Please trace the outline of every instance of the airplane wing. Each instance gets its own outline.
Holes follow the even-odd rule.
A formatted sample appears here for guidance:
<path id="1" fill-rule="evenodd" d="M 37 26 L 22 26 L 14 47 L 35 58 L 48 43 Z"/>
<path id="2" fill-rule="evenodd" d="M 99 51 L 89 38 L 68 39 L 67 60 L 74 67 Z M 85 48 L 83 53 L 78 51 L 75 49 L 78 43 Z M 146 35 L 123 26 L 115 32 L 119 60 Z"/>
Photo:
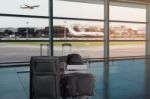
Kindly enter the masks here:
<path id="1" fill-rule="evenodd" d="M 24 4 L 26 7 L 30 8 L 31 6 Z"/>
<path id="2" fill-rule="evenodd" d="M 30 6 L 33 7 L 39 7 L 41 5 L 36 5 L 34 6 Z"/>
<path id="3" fill-rule="evenodd" d="M 23 9 L 28 9 L 28 7 L 19 7 Z"/>

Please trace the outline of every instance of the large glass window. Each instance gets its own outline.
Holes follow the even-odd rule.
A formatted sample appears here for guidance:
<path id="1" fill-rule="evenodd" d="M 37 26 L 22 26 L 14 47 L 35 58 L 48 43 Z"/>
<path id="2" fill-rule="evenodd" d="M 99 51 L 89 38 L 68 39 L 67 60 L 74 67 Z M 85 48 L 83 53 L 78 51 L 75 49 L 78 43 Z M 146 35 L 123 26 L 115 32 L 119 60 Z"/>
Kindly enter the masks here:
<path id="1" fill-rule="evenodd" d="M 59 17 L 68 17 L 77 18 L 81 18 L 96 19 L 104 19 L 104 8 L 102 4 L 91 4 L 78 2 L 74 2 L 64 1 L 54 0 L 54 16 Z"/>
<path id="2" fill-rule="evenodd" d="M 41 49 L 40 45 L 42 44 L 46 44 L 49 43 L 45 41 L 45 42 L 40 41 L 36 42 L 32 41 L 28 42 L 25 40 L 48 40 L 48 19 L 29 18 L 24 18 L 10 17 L 0 17 L 0 22 L 4 24 L 1 24 L 0 27 L 0 39 L 4 42 L 0 42 L 0 62 L 18 62 L 29 61 L 31 56 L 37 56 L 41 55 Z M 47 46 L 43 46 L 42 49 L 44 55 L 47 55 Z M 18 40 L 15 42 L 11 42 L 8 40 Z M 4 41 L 5 39 L 5 43 Z M 6 41 L 7 40 L 9 41 Z"/>
<path id="3" fill-rule="evenodd" d="M 143 5 L 143 8 L 137 8 L 136 5 L 131 6 L 131 7 L 116 6 L 111 5 L 110 8 L 110 20 L 115 20 L 130 21 L 135 21 L 142 22 L 146 22 L 146 8 L 145 10 Z M 123 5 L 125 6 L 125 4 Z"/>
<path id="4" fill-rule="evenodd" d="M 146 26 L 145 24 L 141 24 L 125 23 L 116 23 L 114 22 L 110 24 L 111 28 L 110 29 L 110 40 L 111 38 L 110 47 L 110 57 L 116 57 L 133 56 L 144 56 L 145 54 L 145 48 L 146 32 Z"/>
<path id="5" fill-rule="evenodd" d="M 48 19 L 32 18 L 19 18 L 15 17 L 17 18 L 11 17 L 0 17 L 0 22 L 4 24 L 0 24 L 0 32 L 1 40 L 43 40 L 41 39 L 45 40 L 48 40 Z"/>
<path id="6" fill-rule="evenodd" d="M 55 23 L 54 26 L 54 55 L 59 56 L 66 55 L 72 53 L 76 53 L 80 54 L 83 58 L 102 58 L 103 56 L 103 39 L 104 35 L 103 30 L 103 22 L 98 22 L 80 21 L 62 20 L 55 20 L 54 23 Z M 71 46 L 69 46 L 66 44 L 71 44 Z M 65 46 L 64 46 L 65 44 L 67 45 Z"/>
<path id="7" fill-rule="evenodd" d="M 65 55 L 71 53 L 77 53 L 81 54 L 83 58 L 102 58 L 104 53 L 103 49 L 104 27 L 103 28 L 104 20 L 104 8 L 103 4 L 92 4 L 77 2 L 62 1 L 58 0 L 54 0 L 54 9 L 53 7 L 54 15 L 54 22 L 53 30 L 54 50 L 54 55 L 56 56 Z M 4 49 L 0 54 L 3 53 L 2 58 L 8 55 L 12 55 L 11 53 L 20 52 L 21 56 L 31 56 L 40 55 L 42 48 L 44 55 L 47 55 L 47 47 L 49 36 L 48 31 L 49 33 L 49 28 L 48 19 L 36 18 L 31 18 L 11 17 L 11 14 L 28 15 L 37 15 L 33 17 L 39 16 L 48 16 L 48 0 L 20 0 L 22 1 L 15 0 L 9 1 L 11 0 L 6 0 L 0 4 L 0 13 L 10 14 L 10 17 L 0 17 L 0 41 L 4 41 L 0 43 L 2 48 Z M 110 5 L 110 20 L 111 18 L 110 25 L 110 57 L 134 56 L 145 55 L 145 45 L 146 36 L 145 38 L 146 32 L 146 10 L 143 8 L 139 8 L 126 6 L 120 7 L 122 6 Z M 33 50 L 31 46 L 35 48 L 39 51 L 31 51 L 31 52 L 30 55 L 26 54 L 27 55 L 21 55 L 23 50 L 20 50 L 20 46 L 28 47 L 29 47 Z M 11 46 L 16 47 L 17 50 L 6 51 L 3 46 Z M 64 45 L 67 43 L 71 44 L 71 48 L 66 48 L 68 52 L 64 52 Z M 13 60 L 14 61 L 18 61 L 29 60 L 29 58 L 27 59 L 19 57 Z M 20 40 L 20 42 L 7 42 L 3 40 Z M 39 40 L 36 42 L 30 42 L 27 40 Z M 6 7 L 8 4 L 8 2 L 11 3 L 10 7 Z M 2 59 L 1 62 L 6 62 L 6 59 Z M 41 49 L 40 44 L 44 44 Z M 137 52 L 133 51 L 138 48 Z M 10 59 L 9 58 L 7 61 L 12 61 Z M 63 19 L 64 16 L 67 19 Z M 19 46 L 19 48 L 18 48 L 15 46 Z M 15 54 L 15 55 L 19 55 L 19 54 Z M 29 42 L 22 42 L 27 41 Z"/>
<path id="8" fill-rule="evenodd" d="M 123 23 L 115 22 L 111 22 L 110 25 L 110 40 L 146 40 L 146 24 L 142 23 L 144 24 L 130 23 L 125 23 L 121 22 Z"/>
<path id="9" fill-rule="evenodd" d="M 44 16 L 48 16 L 48 3 L 49 5 L 48 1 L 50 0 L 5 0 L 1 2 L 0 5 L 0 13 L 10 14 L 14 14 L 29 15 L 37 15 Z"/>
<path id="10" fill-rule="evenodd" d="M 146 9 L 144 9 L 144 6 L 140 8 L 137 8 L 136 5 L 130 6 L 132 7 L 126 6 L 124 3 L 124 6 L 115 6 L 111 5 L 110 8 L 110 20 L 111 18 L 110 27 L 110 57 L 117 57 L 134 56 L 144 56 L 145 54 L 145 49 L 146 31 Z"/>
<path id="11" fill-rule="evenodd" d="M 83 58 L 102 58 L 103 56 L 103 44 L 104 30 L 103 26 L 104 22 L 103 23 L 104 17 L 104 8 L 103 4 L 91 4 L 87 3 L 75 2 L 64 1 L 54 0 L 54 17 L 59 17 L 59 19 L 55 19 L 54 22 L 54 31 L 53 35 L 54 39 L 54 55 L 57 56 L 61 56 L 66 55 L 72 53 L 76 53 L 80 54 Z M 62 19 L 63 16 L 64 18 L 65 16 L 66 20 Z M 100 20 L 98 21 L 92 20 L 94 19 Z M 66 18 L 71 18 L 74 20 L 68 19 Z M 79 19 L 83 19 L 82 21 Z"/>

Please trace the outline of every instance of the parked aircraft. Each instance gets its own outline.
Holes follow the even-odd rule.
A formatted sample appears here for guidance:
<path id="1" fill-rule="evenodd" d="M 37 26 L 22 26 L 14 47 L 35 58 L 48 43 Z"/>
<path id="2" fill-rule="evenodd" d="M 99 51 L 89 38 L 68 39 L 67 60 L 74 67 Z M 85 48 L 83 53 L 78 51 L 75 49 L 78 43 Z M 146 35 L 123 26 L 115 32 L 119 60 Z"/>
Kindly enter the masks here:
<path id="1" fill-rule="evenodd" d="M 75 36 L 102 36 L 103 38 L 104 34 L 103 32 L 84 32 L 86 31 L 77 32 L 73 29 L 74 28 L 70 26 L 72 25 L 67 25 L 67 27 L 69 31 L 69 33 Z"/>

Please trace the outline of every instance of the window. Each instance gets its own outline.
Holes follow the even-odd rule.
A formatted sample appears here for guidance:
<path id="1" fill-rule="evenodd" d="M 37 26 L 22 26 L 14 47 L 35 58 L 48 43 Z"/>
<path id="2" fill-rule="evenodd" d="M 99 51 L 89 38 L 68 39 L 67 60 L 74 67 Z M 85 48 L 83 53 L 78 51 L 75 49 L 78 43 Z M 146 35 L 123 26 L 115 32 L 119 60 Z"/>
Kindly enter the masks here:
<path id="1" fill-rule="evenodd" d="M 0 17 L 0 22 L 4 24 L 1 24 L 0 27 L 0 33 L 1 37 L 0 39 L 4 42 L 0 42 L 0 48 L 1 46 L 0 55 L 0 62 L 20 62 L 29 61 L 31 56 L 39 56 L 41 53 L 40 44 L 48 44 L 48 42 L 40 41 L 37 42 L 31 41 L 30 42 L 26 40 L 48 40 L 48 19 L 32 18 L 27 18 L 9 17 Z M 43 48 L 42 50 L 44 55 L 47 55 L 47 46 L 43 46 Z M 17 40 L 15 41 L 10 41 L 8 40 Z"/>
<path id="2" fill-rule="evenodd" d="M 143 8 L 136 8 L 135 6 L 131 7 L 133 6 L 129 7 L 126 7 L 116 6 L 111 5 L 110 8 L 110 20 L 115 20 L 130 21 L 145 22 L 146 22 L 146 10 L 143 6 Z"/>
<path id="3" fill-rule="evenodd" d="M 48 0 L 3 0 L 5 1 L 1 1 L 0 6 L 0 13 L 10 14 L 14 14 L 27 15 L 35 15 L 44 16 L 48 16 Z"/>
<path id="4" fill-rule="evenodd" d="M 72 53 L 76 53 L 80 54 L 83 58 L 102 58 L 103 56 L 103 39 L 104 35 L 103 30 L 103 22 L 98 22 L 82 21 L 64 20 L 55 20 L 54 23 L 54 54 L 55 56 L 59 56 L 66 55 Z M 63 44 L 65 44 L 68 43 L 72 45 L 73 46 L 63 46 Z"/>
<path id="5" fill-rule="evenodd" d="M 98 4 L 94 4 L 82 3 L 74 2 L 62 1 L 54 0 L 54 16 L 57 17 L 66 17 L 77 18 L 81 18 L 96 19 L 104 19 L 104 9 L 103 5 Z"/>
<path id="6" fill-rule="evenodd" d="M 146 8 L 145 10 L 143 5 L 141 8 L 136 8 L 139 6 L 134 5 L 129 7 L 129 6 L 124 4 L 124 6 L 119 6 L 111 5 L 110 8 L 110 20 L 111 18 L 110 27 L 110 57 L 118 57 L 135 56 L 144 56 L 145 54 L 145 49 L 146 31 Z"/>

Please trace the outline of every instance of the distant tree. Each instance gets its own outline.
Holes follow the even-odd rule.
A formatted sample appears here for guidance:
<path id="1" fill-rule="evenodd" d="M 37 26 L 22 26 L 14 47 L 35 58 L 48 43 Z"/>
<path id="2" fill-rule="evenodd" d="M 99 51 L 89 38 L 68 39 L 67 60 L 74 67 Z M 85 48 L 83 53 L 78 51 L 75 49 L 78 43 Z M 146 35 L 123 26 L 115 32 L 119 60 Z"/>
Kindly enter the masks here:
<path id="1" fill-rule="evenodd" d="M 134 32 L 132 28 L 128 28 L 127 30 L 130 36 L 134 35 Z"/>
<path id="2" fill-rule="evenodd" d="M 15 34 L 14 33 L 14 32 L 8 29 L 7 29 L 3 32 L 5 33 L 9 35 Z"/>
<path id="3" fill-rule="evenodd" d="M 26 32 L 28 32 L 29 36 L 32 37 L 34 36 L 32 35 L 36 35 L 35 30 L 34 28 L 28 28 L 27 27 Z"/>
<path id="4" fill-rule="evenodd" d="M 64 35 L 65 30 L 67 35 L 69 33 L 69 30 L 66 28 L 62 26 L 54 26 L 53 29 L 53 36 L 56 37 L 63 37 Z M 47 35 L 48 37 L 49 31 L 49 27 L 45 27 L 45 29 L 43 30 L 46 36 Z"/>
<path id="5" fill-rule="evenodd" d="M 45 27 L 42 31 L 42 34 L 46 37 L 48 37 L 49 33 L 49 27 Z"/>
<path id="6" fill-rule="evenodd" d="M 43 30 L 42 29 L 38 29 L 34 32 L 33 37 L 42 37 L 42 32 Z"/>
<path id="7" fill-rule="evenodd" d="M 85 28 L 85 32 L 90 32 L 90 28 Z"/>
<path id="8" fill-rule="evenodd" d="M 64 32 L 64 30 L 62 29 L 65 29 L 60 26 L 54 26 L 53 29 L 53 36 L 56 37 L 62 37 Z"/>
<path id="9" fill-rule="evenodd" d="M 73 28 L 76 32 L 80 32 L 79 26 L 75 25 L 77 26 L 74 26 Z"/>
<path id="10" fill-rule="evenodd" d="M 18 28 L 17 31 L 16 35 L 21 37 L 25 37 L 26 35 L 26 28 Z"/>
<path id="11" fill-rule="evenodd" d="M 9 35 L 4 32 L 0 32 L 0 36 L 6 36 Z"/>
<path id="12" fill-rule="evenodd" d="M 96 31 L 97 27 L 95 26 L 90 26 L 89 28 L 89 32 L 96 32 L 97 30 Z"/>

